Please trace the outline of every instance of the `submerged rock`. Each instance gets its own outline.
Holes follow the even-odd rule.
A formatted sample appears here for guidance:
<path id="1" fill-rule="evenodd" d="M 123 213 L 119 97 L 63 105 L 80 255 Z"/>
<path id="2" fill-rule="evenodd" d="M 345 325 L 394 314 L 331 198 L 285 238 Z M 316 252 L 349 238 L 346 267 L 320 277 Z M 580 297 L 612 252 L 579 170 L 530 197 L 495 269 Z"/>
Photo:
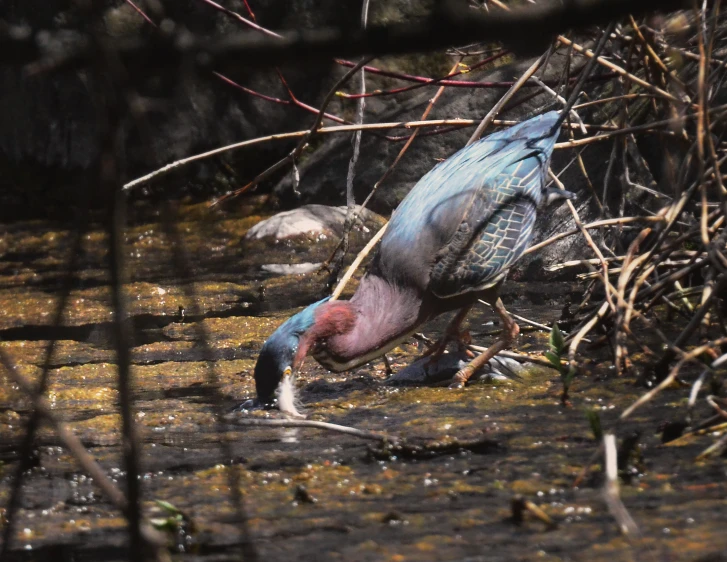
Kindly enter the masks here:
<path id="1" fill-rule="evenodd" d="M 319 235 L 338 236 L 342 235 L 347 211 L 345 205 L 340 207 L 312 204 L 292 210 L 279 213 L 254 225 L 247 233 L 245 237 L 249 240 L 257 240 L 268 237 L 280 239 L 301 235 Z M 364 224 L 379 218 L 375 213 L 357 206 L 359 217 L 356 228 L 369 228 Z"/>
<path id="2" fill-rule="evenodd" d="M 436 383 L 450 379 L 470 360 L 463 352 L 444 353 L 436 362 L 430 363 L 430 357 L 423 357 L 394 374 L 387 380 L 387 384 L 400 385 Z M 471 380 L 500 380 L 517 379 L 528 367 L 528 363 L 523 364 L 509 358 L 495 356 L 492 360 L 473 376 Z"/>

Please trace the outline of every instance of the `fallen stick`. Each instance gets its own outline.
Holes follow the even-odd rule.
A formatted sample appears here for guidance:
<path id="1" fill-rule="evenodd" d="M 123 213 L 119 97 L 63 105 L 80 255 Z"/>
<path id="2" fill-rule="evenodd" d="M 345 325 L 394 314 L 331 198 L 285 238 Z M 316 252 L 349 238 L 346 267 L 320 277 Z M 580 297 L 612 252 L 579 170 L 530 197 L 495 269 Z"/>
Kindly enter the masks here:
<path id="1" fill-rule="evenodd" d="M 227 415 L 227 419 L 236 425 L 259 427 L 302 427 L 326 430 L 351 435 L 365 439 L 397 443 L 402 440 L 398 437 L 379 432 L 363 430 L 347 426 L 325 422 L 312 420 L 290 419 L 267 419 L 251 418 L 239 419 L 239 414 Z"/>
<path id="2" fill-rule="evenodd" d="M 617 459 L 616 438 L 614 434 L 610 433 L 604 435 L 604 446 L 606 471 L 606 480 L 603 491 L 605 501 L 610 512 L 616 521 L 622 534 L 634 536 L 639 534 L 638 527 L 621 500 L 619 490 Z"/>

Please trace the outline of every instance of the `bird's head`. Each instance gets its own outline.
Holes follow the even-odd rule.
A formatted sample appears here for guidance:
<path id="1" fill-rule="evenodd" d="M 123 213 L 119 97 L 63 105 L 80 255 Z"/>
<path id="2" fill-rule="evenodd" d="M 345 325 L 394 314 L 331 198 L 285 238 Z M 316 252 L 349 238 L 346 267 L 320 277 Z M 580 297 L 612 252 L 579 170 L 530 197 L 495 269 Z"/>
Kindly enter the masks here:
<path id="1" fill-rule="evenodd" d="M 316 309 L 330 298 L 326 298 L 310 305 L 286 321 L 266 340 L 261 350 L 255 367 L 254 374 L 257 397 L 260 404 L 268 404 L 272 402 L 276 390 L 284 375 L 291 374 L 302 362 L 308 349 L 301 349 L 301 340 L 315 324 Z"/>

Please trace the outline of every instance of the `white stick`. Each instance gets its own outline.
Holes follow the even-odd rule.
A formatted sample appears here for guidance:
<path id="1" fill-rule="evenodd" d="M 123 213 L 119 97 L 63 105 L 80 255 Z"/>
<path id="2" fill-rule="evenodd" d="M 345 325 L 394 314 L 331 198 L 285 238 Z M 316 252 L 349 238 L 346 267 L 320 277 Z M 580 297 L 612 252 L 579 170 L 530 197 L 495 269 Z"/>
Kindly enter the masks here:
<path id="1" fill-rule="evenodd" d="M 638 527 L 628 512 L 620 497 L 619 491 L 617 453 L 616 444 L 616 438 L 614 434 L 608 433 L 604 435 L 604 443 L 606 472 L 606 480 L 603 491 L 605 500 L 609 510 L 619 526 L 620 531 L 625 535 L 633 535 L 638 534 Z"/>
<path id="2" fill-rule="evenodd" d="M 249 418 L 241 419 L 236 417 L 230 420 L 237 425 L 263 427 L 307 427 L 334 431 L 367 439 L 381 441 L 398 442 L 399 438 L 394 436 L 390 436 L 384 433 L 362 430 L 346 426 L 319 421 L 298 419 L 269 419 Z"/>

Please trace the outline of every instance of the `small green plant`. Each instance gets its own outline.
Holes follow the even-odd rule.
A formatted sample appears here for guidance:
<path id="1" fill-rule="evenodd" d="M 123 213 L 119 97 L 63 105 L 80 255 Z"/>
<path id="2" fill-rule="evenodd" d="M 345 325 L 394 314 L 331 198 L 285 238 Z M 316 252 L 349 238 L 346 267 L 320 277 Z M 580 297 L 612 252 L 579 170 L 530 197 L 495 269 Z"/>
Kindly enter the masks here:
<path id="1" fill-rule="evenodd" d="M 149 521 L 155 529 L 162 531 L 171 531 L 176 532 L 179 527 L 183 524 L 186 518 L 184 513 L 172 504 L 163 500 L 155 499 L 155 503 L 166 513 L 167 517 L 153 518 Z"/>
<path id="2" fill-rule="evenodd" d="M 566 407 L 569 403 L 569 389 L 576 372 L 567 362 L 563 362 L 562 358 L 567 354 L 567 350 L 564 337 L 557 324 L 554 322 L 549 338 L 550 349 L 544 353 L 545 356 L 552 365 L 560 374 L 563 387 L 561 402 Z"/>
<path id="3" fill-rule="evenodd" d="M 603 432 L 599 413 L 593 409 L 587 409 L 586 414 L 589 424 L 595 440 L 600 443 L 603 439 Z"/>
<path id="4" fill-rule="evenodd" d="M 162 511 L 164 516 L 150 519 L 151 525 L 157 530 L 168 533 L 175 544 L 176 552 L 189 552 L 194 550 L 195 546 L 194 536 L 196 533 L 196 525 L 189 515 L 182 511 L 172 504 L 166 501 L 155 499 L 155 503 Z"/>

